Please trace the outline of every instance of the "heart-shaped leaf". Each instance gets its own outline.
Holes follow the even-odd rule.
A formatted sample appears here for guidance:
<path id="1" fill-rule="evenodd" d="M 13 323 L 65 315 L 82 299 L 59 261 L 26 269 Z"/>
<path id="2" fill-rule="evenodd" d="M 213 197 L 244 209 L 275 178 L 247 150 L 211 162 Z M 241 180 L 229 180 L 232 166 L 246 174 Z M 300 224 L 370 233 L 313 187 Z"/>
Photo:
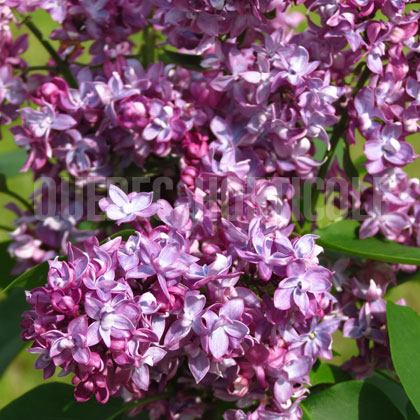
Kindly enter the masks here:
<path id="1" fill-rule="evenodd" d="M 314 234 L 321 236 L 316 242 L 325 249 L 363 258 L 377 260 L 387 262 L 420 266 L 420 247 L 411 247 L 374 237 L 365 239 L 358 239 L 357 231 L 360 225 L 359 222 L 352 220 L 344 220 L 331 224 L 321 229 L 315 230 Z"/>
<path id="2" fill-rule="evenodd" d="M 47 277 L 49 269 L 48 261 L 45 261 L 31 268 L 19 276 L 10 283 L 4 288 L 2 293 L 8 293 L 12 288 L 21 287 L 28 290 L 45 285 L 47 281 Z"/>
<path id="3" fill-rule="evenodd" d="M 66 384 L 58 383 L 48 383 L 40 386 L 26 393 L 9 404 L 0 411 L 0 419 L 9 420 L 20 420 L 24 419 L 39 420 L 69 420 L 92 419 L 104 419 L 119 411 L 122 406 L 122 399 L 110 399 L 107 404 L 99 404 L 93 396 L 88 402 L 78 403 L 74 398 L 73 392 L 74 387 Z"/>
<path id="4" fill-rule="evenodd" d="M 122 237 L 123 242 L 124 241 L 127 241 L 130 236 L 135 235 L 136 231 L 133 229 L 126 229 L 118 232 L 109 236 L 110 237 L 101 242 L 101 244 L 103 244 L 107 242 L 108 240 L 117 238 L 118 237 Z"/>
<path id="5" fill-rule="evenodd" d="M 375 386 L 379 389 L 388 397 L 403 416 L 406 416 L 407 406 L 409 399 L 404 389 L 401 384 L 399 384 L 391 374 L 385 371 L 378 371 L 373 375 L 365 380 L 367 382 Z"/>
<path id="6" fill-rule="evenodd" d="M 8 295 L 3 297 L 0 301 L 0 318 L 1 322 L 0 335 L 0 377 L 4 372 L 9 364 L 24 346 L 25 344 L 20 337 L 21 329 L 20 324 L 22 320 L 22 313 L 26 310 L 30 308 L 25 299 L 25 295 L 23 289 L 15 289 Z"/>
<path id="7" fill-rule="evenodd" d="M 310 380 L 312 387 L 321 384 L 333 384 L 351 379 L 350 375 L 343 371 L 337 366 L 331 365 L 332 364 L 323 363 L 318 360 L 313 367 L 310 373 Z"/>
<path id="8" fill-rule="evenodd" d="M 165 50 L 165 54 L 168 56 L 171 61 L 171 63 L 176 64 L 187 69 L 195 71 L 201 72 L 205 70 L 201 65 L 202 57 L 198 55 L 184 54 L 168 50 Z"/>
<path id="9" fill-rule="evenodd" d="M 0 260 L 1 270 L 2 274 L 0 278 L 0 288 L 5 288 L 11 281 L 12 277 L 10 273 L 12 269 L 16 262 L 11 258 L 8 252 L 8 246 L 12 242 L 9 241 L 5 242 L 0 242 Z"/>
<path id="10" fill-rule="evenodd" d="M 417 357 L 420 347 L 420 316 L 410 308 L 398 305 L 391 302 L 387 302 L 387 321 L 390 343 L 392 360 L 398 375 L 407 394 L 416 410 L 420 415 L 420 389 L 419 385 L 420 371 L 420 362 Z"/>
<path id="11" fill-rule="evenodd" d="M 9 177 L 18 175 L 20 171 L 24 165 L 27 158 L 27 154 L 24 148 L 20 148 L 12 151 L 0 154 L 0 166 L 4 175 Z"/>
<path id="12" fill-rule="evenodd" d="M 325 390 L 309 396 L 301 405 L 304 413 L 302 420 L 371 420 L 375 419 L 388 420 L 404 420 L 403 416 L 386 395 L 373 385 L 363 381 L 347 381 L 335 385 Z"/>

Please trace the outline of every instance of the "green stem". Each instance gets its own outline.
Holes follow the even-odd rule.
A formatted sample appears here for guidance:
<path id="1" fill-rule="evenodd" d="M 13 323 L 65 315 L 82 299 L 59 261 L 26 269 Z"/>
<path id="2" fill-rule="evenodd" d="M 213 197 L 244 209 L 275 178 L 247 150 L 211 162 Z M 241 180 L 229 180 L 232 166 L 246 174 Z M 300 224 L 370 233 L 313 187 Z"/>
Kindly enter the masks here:
<path id="1" fill-rule="evenodd" d="M 24 73 L 26 73 L 34 71 L 57 71 L 57 67 L 51 66 L 31 66 L 20 70 Z"/>
<path id="2" fill-rule="evenodd" d="M 347 109 L 345 109 L 341 118 L 338 123 L 334 127 L 331 135 L 330 144 L 330 150 L 326 152 L 326 160 L 321 166 L 318 173 L 318 178 L 324 180 L 334 158 L 340 139 L 343 135 L 347 126 L 349 118 Z M 358 81 L 358 82 L 353 92 L 352 97 L 354 98 L 367 81 L 370 75 L 370 72 L 367 66 L 366 66 Z M 315 183 L 312 192 L 311 208 L 310 217 L 314 216 L 321 190 L 316 187 Z M 309 232 L 313 221 L 311 220 L 305 220 L 303 227 L 303 231 Z"/>
<path id="3" fill-rule="evenodd" d="M 0 223 L 0 230 L 4 230 L 5 231 L 10 232 L 14 230 L 13 228 L 5 225 L 1 225 Z"/>
<path id="4" fill-rule="evenodd" d="M 88 67 L 93 70 L 102 69 L 104 64 L 90 65 L 88 63 L 78 62 L 73 62 L 73 64 L 82 67 Z M 123 57 L 126 59 L 139 59 L 140 53 L 138 54 L 124 55 Z M 110 58 L 106 61 L 115 62 L 116 60 L 116 58 Z"/>
<path id="5" fill-rule="evenodd" d="M 7 189 L 2 191 L 1 192 L 17 200 L 31 212 L 33 213 L 34 211 L 34 209 L 32 205 L 26 200 L 16 193 Z"/>
<path id="6" fill-rule="evenodd" d="M 15 16 L 20 17 L 18 18 L 23 19 L 22 22 L 27 27 L 43 46 L 53 59 L 55 62 L 58 70 L 66 80 L 70 87 L 77 88 L 77 83 L 73 75 L 70 70 L 68 65 L 59 55 L 48 41 L 44 39 L 44 36 L 34 23 L 31 21 L 29 16 L 24 16 L 18 12 L 15 12 Z"/>
<path id="7" fill-rule="evenodd" d="M 298 235 L 301 235 L 302 233 L 302 229 L 297 220 L 293 212 L 293 210 L 292 208 L 291 215 L 291 220 L 294 224 L 297 231 Z"/>
<path id="8" fill-rule="evenodd" d="M 155 59 L 155 47 L 156 35 L 152 27 L 149 26 L 144 29 L 143 34 L 143 46 L 141 50 L 141 55 L 143 59 L 143 64 L 146 69 L 151 63 L 154 63 Z"/>
<path id="9" fill-rule="evenodd" d="M 165 393 L 154 396 L 136 401 L 135 401 L 122 407 L 122 408 L 106 419 L 107 420 L 113 420 L 115 419 L 122 414 L 134 408 L 156 401 L 168 398 L 170 395 L 170 393 Z"/>

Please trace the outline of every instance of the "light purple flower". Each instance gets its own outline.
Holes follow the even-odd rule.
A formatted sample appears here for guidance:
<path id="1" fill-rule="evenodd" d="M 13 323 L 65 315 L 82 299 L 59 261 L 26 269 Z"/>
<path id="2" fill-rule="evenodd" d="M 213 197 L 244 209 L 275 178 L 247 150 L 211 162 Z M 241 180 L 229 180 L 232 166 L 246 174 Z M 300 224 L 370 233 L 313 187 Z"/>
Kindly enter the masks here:
<path id="1" fill-rule="evenodd" d="M 363 133 L 371 133 L 380 128 L 379 122 L 374 121 L 375 118 L 380 119 L 384 119 L 383 113 L 376 105 L 376 99 L 374 90 L 370 87 L 367 87 L 360 90 L 356 96 L 354 102 L 355 107 L 358 114 L 358 119 L 360 128 Z"/>
<path id="2" fill-rule="evenodd" d="M 55 288 L 65 289 L 70 287 L 75 284 L 76 276 L 75 269 L 64 261 L 59 261 L 57 256 L 53 261 L 49 261 L 49 265 L 50 267 L 48 275 L 48 283 L 50 287 Z"/>
<path id="3" fill-rule="evenodd" d="M 11 67 L 7 66 L 0 66 L 0 104 L 6 99 L 10 104 L 17 105 L 21 105 L 25 100 L 27 96 L 24 85 L 21 79 L 13 76 Z"/>
<path id="4" fill-rule="evenodd" d="M 382 202 L 376 195 L 372 200 L 367 201 L 365 204 L 365 208 L 368 214 L 368 216 L 363 222 L 360 228 L 359 235 L 361 239 L 362 239 L 374 236 L 380 231 L 388 240 L 398 240 L 402 232 L 411 228 L 411 224 L 410 219 L 404 211 L 392 211 L 390 206 L 386 202 Z"/>
<path id="5" fill-rule="evenodd" d="M 60 336 L 54 340 L 51 346 L 50 352 L 50 356 L 54 361 L 57 366 L 70 361 L 72 359 L 81 364 L 85 365 L 89 363 L 90 355 L 90 351 L 87 343 L 88 325 L 87 316 L 80 316 L 75 318 L 69 323 L 66 334 L 58 331 L 51 331 L 45 336 L 47 337 L 54 333 Z"/>
<path id="6" fill-rule="evenodd" d="M 112 344 L 112 338 L 121 338 L 129 336 L 129 333 L 135 329 L 133 322 L 137 319 L 139 312 L 137 306 L 125 300 L 124 295 L 116 295 L 111 301 L 105 302 L 98 300 L 91 294 L 87 294 L 85 300 L 85 309 L 86 313 L 91 319 L 95 320 L 89 327 L 87 335 L 87 342 L 89 346 L 95 345 L 102 340 L 109 349 Z"/>
<path id="7" fill-rule="evenodd" d="M 420 84 L 418 81 L 411 77 L 409 77 L 407 81 L 406 90 L 408 95 L 415 99 L 411 104 L 414 105 L 420 105 Z"/>
<path id="8" fill-rule="evenodd" d="M 374 73 L 379 74 L 383 73 L 382 57 L 385 53 L 386 47 L 384 41 L 387 41 L 389 33 L 393 28 L 389 25 L 387 28 L 384 23 L 380 22 L 371 22 L 368 26 L 367 30 L 367 34 L 369 41 L 368 48 L 368 52 L 366 60 L 366 63 L 369 69 Z M 380 34 L 382 29 L 384 33 Z"/>
<path id="9" fill-rule="evenodd" d="M 67 1 L 65 0 L 48 0 L 46 1 L 42 1 L 41 4 L 42 9 L 47 11 L 50 14 L 52 19 L 61 24 L 65 20 L 66 16 L 66 7 Z"/>
<path id="10" fill-rule="evenodd" d="M 113 72 L 107 83 L 96 83 L 94 86 L 102 102 L 106 107 L 107 113 L 112 120 L 116 121 L 115 102 L 140 93 L 138 89 L 131 88 L 130 86 L 125 86 L 120 76 L 117 72 Z M 89 85 L 85 86 L 89 88 Z"/>
<path id="11" fill-rule="evenodd" d="M 286 402 L 292 397 L 294 393 L 294 389 L 291 381 L 302 381 L 303 378 L 309 374 L 309 371 L 312 365 L 311 358 L 306 356 L 304 356 L 297 359 L 292 360 L 286 364 L 283 368 L 276 373 L 277 378 L 274 387 L 274 395 L 277 402 L 281 404 Z"/>
<path id="12" fill-rule="evenodd" d="M 183 309 L 177 320 L 172 323 L 165 336 L 164 345 L 170 348 L 184 338 L 190 333 L 191 329 L 195 329 L 199 334 L 201 330 L 201 315 L 206 301 L 205 296 L 190 294 L 185 297 Z"/>
<path id="13" fill-rule="evenodd" d="M 187 225 L 190 219 L 190 212 L 189 207 L 187 203 L 178 205 L 174 208 L 165 200 L 159 199 L 157 203 L 159 207 L 157 214 L 162 221 L 167 225 L 173 228 L 183 230 L 187 228 Z"/>
<path id="14" fill-rule="evenodd" d="M 191 286 L 194 289 L 200 288 L 209 282 L 219 279 L 227 278 L 231 278 L 236 276 L 240 273 L 228 273 L 230 267 L 232 262 L 232 257 L 230 256 L 227 257 L 221 254 L 216 254 L 216 259 L 209 265 L 205 264 L 202 266 L 196 263 L 194 263 L 190 266 L 189 271 L 185 273 L 186 280 Z"/>
<path id="15" fill-rule="evenodd" d="M 190 370 L 195 380 L 197 384 L 205 377 L 208 372 L 210 368 L 210 362 L 208 357 L 206 353 L 197 346 L 193 344 L 186 346 L 185 349 L 188 355 L 188 365 Z"/>
<path id="16" fill-rule="evenodd" d="M 142 314 L 145 315 L 150 315 L 156 313 L 159 309 L 161 305 L 162 304 L 158 303 L 156 298 L 151 292 L 147 292 L 143 294 L 134 298 L 134 300 L 139 306 Z"/>
<path id="17" fill-rule="evenodd" d="M 283 258 L 303 260 L 306 264 L 311 265 L 319 264 L 317 256 L 323 250 L 315 241 L 319 236 L 312 234 L 306 234 L 290 241 L 289 238 L 280 232 L 276 232 L 274 242 L 277 252 L 283 256 Z"/>
<path id="18" fill-rule="evenodd" d="M 276 266 L 283 266 L 288 262 L 284 255 L 273 250 L 274 238 L 264 235 L 261 228 L 259 219 L 255 219 L 250 223 L 249 234 L 254 251 L 245 251 L 238 248 L 235 250 L 241 258 L 252 263 L 258 264 L 258 270 L 262 280 L 266 281 L 270 280 L 272 273 Z"/>
<path id="19" fill-rule="evenodd" d="M 144 279 L 156 275 L 160 286 L 168 300 L 170 297 L 168 289 L 167 280 L 175 279 L 188 270 L 189 265 L 198 259 L 183 252 L 179 243 L 175 242 L 169 243 L 163 246 L 146 237 L 141 237 L 139 257 L 142 264 L 128 271 L 126 275 L 127 278 L 140 278 Z"/>
<path id="20" fill-rule="evenodd" d="M 99 201 L 99 205 L 102 211 L 106 213 L 107 217 L 112 220 L 116 220 L 118 225 L 136 220 L 137 217 L 149 217 L 153 215 L 158 211 L 159 207 L 156 203 L 152 203 L 153 197 L 153 193 L 139 193 L 133 192 L 127 195 L 121 189 L 114 185 L 109 186 L 109 198 L 103 198 Z"/>
<path id="21" fill-rule="evenodd" d="M 350 338 L 359 339 L 365 337 L 379 343 L 385 343 L 386 339 L 385 335 L 379 330 L 371 325 L 373 319 L 371 309 L 370 302 L 364 304 L 360 310 L 358 318 L 350 318 L 344 323 L 343 330 L 343 336 Z"/>
<path id="22" fill-rule="evenodd" d="M 374 174 L 381 172 L 386 166 L 395 166 L 400 167 L 412 162 L 416 156 L 412 147 L 409 143 L 399 140 L 402 135 L 402 128 L 401 124 L 391 124 L 383 127 L 379 136 L 366 142 L 364 149 L 368 162 L 366 165 L 369 173 Z"/>
<path id="23" fill-rule="evenodd" d="M 126 272 L 135 267 L 139 264 L 139 258 L 137 254 L 140 248 L 140 239 L 141 237 L 139 232 L 136 232 L 136 235 L 130 236 L 122 248 L 119 249 L 117 254 L 119 263 Z"/>
<path id="24" fill-rule="evenodd" d="M 75 126 L 77 122 L 74 118 L 69 115 L 65 114 L 56 113 L 51 105 L 45 104 L 39 112 L 31 108 L 23 108 L 18 111 L 22 116 L 25 126 L 31 130 L 36 137 L 43 137 L 47 138 L 52 130 L 65 131 Z"/>
<path id="25" fill-rule="evenodd" d="M 248 327 L 239 320 L 244 312 L 244 301 L 238 297 L 234 299 L 230 300 L 221 307 L 218 316 L 214 311 L 209 310 L 203 314 L 203 318 L 206 322 L 206 327 L 209 333 L 208 340 L 208 347 L 210 352 L 216 359 L 220 359 L 229 351 L 229 347 L 236 348 L 239 344 L 240 340 L 244 338 L 249 332 Z"/>
<path id="26" fill-rule="evenodd" d="M 331 286 L 330 280 L 332 276 L 330 271 L 320 266 L 307 269 L 303 261 L 292 261 L 287 267 L 287 278 L 281 281 L 278 288 L 275 292 L 274 297 L 274 305 L 279 309 L 286 310 L 291 308 L 295 303 L 303 314 L 306 315 L 310 312 L 310 298 L 307 293 L 316 294 L 327 292 Z"/>
<path id="27" fill-rule="evenodd" d="M 55 372 L 56 368 L 53 360 L 49 354 L 49 348 L 43 347 L 32 347 L 26 350 L 32 354 L 39 354 L 39 355 L 34 364 L 34 368 L 39 370 L 43 370 L 43 380 L 47 379 L 53 376 Z"/>
<path id="28" fill-rule="evenodd" d="M 332 335 L 337 329 L 340 323 L 340 319 L 334 318 L 327 319 L 321 322 L 320 323 L 318 317 L 314 317 L 311 322 L 310 327 L 308 332 L 300 335 L 293 329 L 286 329 L 283 336 L 286 341 L 291 343 L 289 349 L 301 349 L 303 355 L 311 357 L 314 361 L 319 356 L 328 360 L 332 359 Z"/>
<path id="29" fill-rule="evenodd" d="M 295 86 L 302 82 L 305 76 L 314 71 L 318 67 L 319 63 L 318 61 L 309 62 L 309 52 L 303 47 L 299 45 L 290 56 L 279 54 L 279 60 L 274 60 L 274 66 L 282 69 L 275 77 L 273 81 L 273 85 L 276 85 L 276 81 L 281 78 L 286 78 L 291 85 Z M 274 88 L 272 85 L 272 91 Z"/>
<path id="30" fill-rule="evenodd" d="M 135 385 L 140 389 L 146 391 L 148 390 L 150 382 L 150 378 L 149 367 L 152 367 L 159 363 L 165 356 L 167 353 L 167 351 L 159 347 L 151 346 L 142 354 L 138 357 L 136 361 L 138 366 L 134 367 L 132 372 L 131 377 Z"/>
<path id="31" fill-rule="evenodd" d="M 150 141 L 156 139 L 157 142 L 166 142 L 172 139 L 179 140 L 186 131 L 186 126 L 184 122 L 179 119 L 180 114 L 179 110 L 169 105 L 165 105 L 163 102 L 156 99 L 151 101 L 150 108 L 151 122 L 143 129 L 143 137 L 146 141 Z"/>

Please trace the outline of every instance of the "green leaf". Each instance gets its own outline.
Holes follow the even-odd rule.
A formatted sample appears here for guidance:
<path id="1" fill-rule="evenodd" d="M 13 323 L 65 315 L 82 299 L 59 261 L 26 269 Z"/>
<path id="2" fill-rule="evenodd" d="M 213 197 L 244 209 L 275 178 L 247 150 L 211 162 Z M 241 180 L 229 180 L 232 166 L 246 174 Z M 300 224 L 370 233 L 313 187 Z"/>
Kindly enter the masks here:
<path id="1" fill-rule="evenodd" d="M 24 291 L 21 289 L 14 289 L 8 296 L 4 296 L 0 301 L 0 318 L 1 322 L 0 335 L 0 377 L 7 368 L 9 364 L 24 346 L 25 342 L 21 339 L 20 334 L 22 330 L 20 326 L 22 319 L 21 315 L 25 310 L 30 309 L 26 301 Z"/>
<path id="2" fill-rule="evenodd" d="M 312 158 L 316 161 L 322 161 L 327 151 L 327 144 L 321 140 L 317 139 L 319 138 L 315 138 L 314 137 L 313 142 L 315 146 L 315 153 Z"/>
<path id="3" fill-rule="evenodd" d="M 366 383 L 367 382 L 375 386 L 383 392 L 392 402 L 404 417 L 406 414 L 406 408 L 409 401 L 408 397 L 404 389 L 401 384 L 396 382 L 388 372 L 382 371 L 384 372 L 378 371 L 381 373 L 376 373 L 371 377 L 366 379 Z"/>
<path id="4" fill-rule="evenodd" d="M 383 420 L 404 420 L 404 418 L 398 410 L 386 396 L 386 395 L 373 385 L 362 381 L 348 381 L 334 385 L 327 389 L 312 395 L 307 398 L 301 405 L 305 414 L 305 420 L 374 420 L 378 419 Z"/>
<path id="5" fill-rule="evenodd" d="M 349 146 L 348 142 L 344 142 L 343 151 L 343 168 L 349 180 L 354 187 L 357 188 L 359 187 L 359 173 L 353 162 L 351 158 Z"/>
<path id="6" fill-rule="evenodd" d="M 58 383 L 48 383 L 40 386 L 26 393 L 9 404 L 0 411 L 0 420 L 21 420 L 25 419 L 36 420 L 73 420 L 90 419 L 95 420 L 104 419 L 116 412 L 122 407 L 122 399 L 111 399 L 105 404 L 98 404 L 93 396 L 88 402 L 78 403 L 74 398 L 73 392 L 74 387 L 66 384 Z"/>
<path id="7" fill-rule="evenodd" d="M 205 70 L 201 65 L 202 56 L 197 55 L 187 54 L 183 54 L 173 51 L 165 50 L 165 54 L 169 57 L 172 63 L 180 66 L 187 69 L 195 71 L 201 72 Z"/>
<path id="8" fill-rule="evenodd" d="M 350 375 L 343 371 L 337 366 L 331 365 L 332 364 L 323 363 L 318 360 L 315 364 L 310 373 L 310 380 L 312 387 L 321 384 L 333 384 L 351 379 Z"/>
<path id="9" fill-rule="evenodd" d="M 33 288 L 45 285 L 47 282 L 47 277 L 49 269 L 48 261 L 45 261 L 31 268 L 27 271 L 22 274 L 15 279 L 4 288 L 2 292 L 3 294 L 8 292 L 12 289 L 17 287 L 21 287 L 27 289 L 33 289 Z"/>
<path id="10" fill-rule="evenodd" d="M 359 176 L 365 175 L 367 172 L 366 165 L 367 159 L 365 155 L 363 154 L 356 159 L 355 158 L 354 164 L 358 172 Z"/>
<path id="11" fill-rule="evenodd" d="M 407 420 L 420 420 L 420 416 L 410 401 L 407 402 L 406 411 L 406 416 Z"/>
<path id="12" fill-rule="evenodd" d="M 33 213 L 33 208 L 31 204 L 17 193 L 16 192 L 9 189 L 6 176 L 2 173 L 0 173 L 0 193 L 4 193 L 17 200 L 22 204 L 29 210 Z"/>
<path id="13" fill-rule="evenodd" d="M 4 193 L 7 192 L 8 192 L 7 180 L 5 174 L 1 173 L 0 174 L 0 192 Z"/>
<path id="14" fill-rule="evenodd" d="M 352 220 L 344 220 L 330 224 L 324 228 L 315 230 L 314 234 L 321 236 L 316 242 L 325 249 L 338 252 L 349 255 L 392 263 L 415 265 L 420 266 L 420 247 L 410 247 L 375 237 L 366 239 L 358 239 L 357 231 L 359 227 L 359 222 Z"/>
<path id="15" fill-rule="evenodd" d="M 8 252 L 8 246 L 12 242 L 9 241 L 5 242 L 0 242 L 0 260 L 1 272 L 2 274 L 0 278 L 0 288 L 5 288 L 11 281 L 12 277 L 10 273 L 12 269 L 16 262 L 11 258 Z"/>
<path id="16" fill-rule="evenodd" d="M 20 171 L 24 165 L 27 158 L 27 154 L 24 148 L 19 149 L 15 150 L 9 152 L 0 154 L 0 166 L 4 175 L 9 176 L 9 177 L 18 175 Z"/>
<path id="17" fill-rule="evenodd" d="M 417 357 L 420 347 L 420 316 L 410 308 L 398 305 L 391 302 L 387 302 L 387 321 L 390 343 L 392 360 L 397 373 L 406 392 L 416 410 L 420 415 L 420 389 L 419 385 L 420 371 L 420 362 Z"/>
<path id="18" fill-rule="evenodd" d="M 136 231 L 133 229 L 125 229 L 109 236 L 110 237 L 106 239 L 102 241 L 101 240 L 101 245 L 107 242 L 108 240 L 117 238 L 118 237 L 122 237 L 123 242 L 124 241 L 127 241 L 130 236 L 135 235 Z"/>

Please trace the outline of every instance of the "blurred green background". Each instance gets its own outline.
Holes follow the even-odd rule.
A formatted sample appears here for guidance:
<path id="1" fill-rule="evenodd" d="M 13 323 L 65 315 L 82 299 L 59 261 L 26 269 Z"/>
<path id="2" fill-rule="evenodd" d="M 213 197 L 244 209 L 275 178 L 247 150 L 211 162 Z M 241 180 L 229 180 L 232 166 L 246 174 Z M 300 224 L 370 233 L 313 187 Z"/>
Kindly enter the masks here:
<path id="1" fill-rule="evenodd" d="M 0 379 L 0 408 L 6 405 L 12 400 L 40 384 L 45 382 L 42 377 L 42 371 L 35 370 L 33 366 L 36 356 L 22 350 L 9 366 L 4 374 Z M 7 126 L 0 126 L 3 138 L 0 142 L 0 173 L 4 173 L 7 177 L 9 188 L 27 199 L 35 190 L 31 172 L 23 173 L 19 172 L 26 160 L 26 152 L 16 146 Z M 420 313 L 420 275 L 413 280 L 393 289 L 388 294 L 388 298 L 394 301 L 404 297 L 409 305 Z M 30 46 L 24 56 L 31 66 L 45 65 L 48 56 L 38 41 L 30 34 Z M 335 338 L 334 349 L 342 355 L 334 359 L 333 363 L 340 364 L 357 351 L 354 341 L 342 338 L 341 333 L 337 332 Z M 34 21 L 44 34 L 48 34 L 57 26 L 45 11 L 36 11 L 34 15 Z M 11 201 L 10 197 L 0 193 L 0 225 L 12 226 L 15 215 L 4 208 L 5 204 Z M 352 158 L 357 159 L 363 154 L 363 139 L 359 138 L 358 144 L 351 149 Z M 416 162 L 405 168 L 411 177 L 419 177 L 419 163 Z M 415 135 L 408 139 L 420 155 L 420 135 Z M 8 240 L 7 232 L 0 230 L 0 241 Z M 60 381 L 69 382 L 70 378 L 60 378 L 54 377 L 47 381 Z M 25 28 L 13 28 L 16 34 L 26 33 Z M 80 61 L 88 62 L 89 56 L 86 52 Z M 302 24 L 298 29 L 303 29 L 307 25 Z M 3 323 L 0 319 L 0 328 Z M 56 47 L 57 43 L 52 42 Z M 302 11 L 302 7 L 298 8 Z"/>

